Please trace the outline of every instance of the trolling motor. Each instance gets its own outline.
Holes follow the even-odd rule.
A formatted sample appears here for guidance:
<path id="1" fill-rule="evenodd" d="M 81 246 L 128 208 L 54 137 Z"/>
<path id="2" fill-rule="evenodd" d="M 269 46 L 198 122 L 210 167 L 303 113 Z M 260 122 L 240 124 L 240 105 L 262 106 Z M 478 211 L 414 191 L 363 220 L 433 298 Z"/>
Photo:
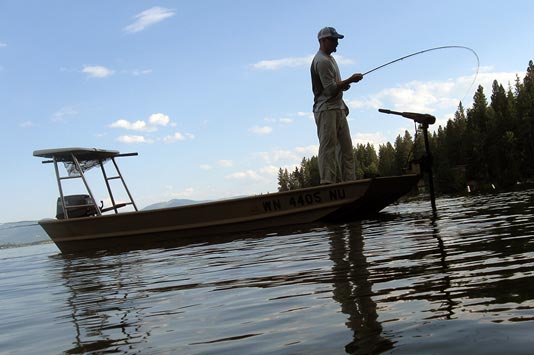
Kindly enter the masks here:
<path id="1" fill-rule="evenodd" d="M 428 126 L 435 123 L 436 119 L 434 115 L 409 112 L 400 112 L 384 109 L 378 109 L 378 111 L 382 113 L 399 115 L 413 120 L 421 125 L 423 132 L 424 137 L 425 149 L 426 154 L 421 160 L 421 169 L 427 172 L 428 176 L 429 184 L 429 189 L 431 200 L 431 204 L 434 215 L 437 212 L 435 200 L 435 196 L 433 179 L 432 164 L 432 157 L 430 152 L 428 136 Z"/>

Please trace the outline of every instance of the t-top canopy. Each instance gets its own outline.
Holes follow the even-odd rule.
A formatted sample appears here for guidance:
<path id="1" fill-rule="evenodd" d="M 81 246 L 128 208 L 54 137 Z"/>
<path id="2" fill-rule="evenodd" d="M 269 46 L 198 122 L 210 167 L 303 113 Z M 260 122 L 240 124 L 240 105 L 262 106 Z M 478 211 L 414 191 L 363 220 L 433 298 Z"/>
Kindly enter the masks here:
<path id="1" fill-rule="evenodd" d="M 70 176 L 78 176 L 84 172 L 91 169 L 96 166 L 100 166 L 104 164 L 109 160 L 115 157 L 124 156 L 137 155 L 137 153 L 120 154 L 120 152 L 112 150 L 105 150 L 93 148 L 61 148 L 57 149 L 38 150 L 33 152 L 33 156 L 52 159 L 56 162 L 63 162 L 65 168 Z M 74 155 L 81 169 L 81 173 L 78 169 L 73 157 Z M 52 161 L 45 161 L 42 163 L 47 163 Z"/>
<path id="2" fill-rule="evenodd" d="M 33 156 L 52 159 L 55 157 L 56 161 L 61 162 L 72 162 L 72 154 L 74 154 L 79 162 L 83 161 L 96 160 L 105 160 L 116 156 L 120 154 L 120 151 L 111 150 L 107 150 L 92 148 L 83 148 L 76 147 L 72 148 L 63 148 L 53 149 L 37 150 L 33 152 Z"/>

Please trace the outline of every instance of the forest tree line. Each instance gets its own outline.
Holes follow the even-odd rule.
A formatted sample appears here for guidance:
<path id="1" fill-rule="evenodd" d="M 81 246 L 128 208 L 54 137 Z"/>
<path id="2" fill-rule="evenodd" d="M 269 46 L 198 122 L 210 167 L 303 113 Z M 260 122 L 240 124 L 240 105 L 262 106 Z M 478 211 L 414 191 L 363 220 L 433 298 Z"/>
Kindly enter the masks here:
<path id="1" fill-rule="evenodd" d="M 429 139 L 435 188 L 438 193 L 454 193 L 466 190 L 466 186 L 485 186 L 492 185 L 501 188 L 507 188 L 519 182 L 531 181 L 534 177 L 534 62 L 530 60 L 523 81 L 517 75 L 515 85 L 508 85 L 507 89 L 495 80 L 493 81 L 491 97 L 487 98 L 481 85 L 474 94 L 472 107 L 465 110 L 461 102 L 453 118 L 449 119 L 445 127 L 440 126 L 435 132 L 429 134 Z M 403 136 L 399 135 L 393 144 L 389 142 L 379 146 L 378 153 L 372 144 L 357 144 L 354 148 L 356 175 L 357 179 L 373 176 L 390 176 L 404 174 L 412 161 L 421 159 L 425 153 L 423 137 L 419 129 L 413 138 L 407 130 Z M 317 156 L 303 158 L 299 167 L 292 171 L 280 168 L 278 175 L 278 191 L 285 191 L 319 185 L 319 173 Z"/>

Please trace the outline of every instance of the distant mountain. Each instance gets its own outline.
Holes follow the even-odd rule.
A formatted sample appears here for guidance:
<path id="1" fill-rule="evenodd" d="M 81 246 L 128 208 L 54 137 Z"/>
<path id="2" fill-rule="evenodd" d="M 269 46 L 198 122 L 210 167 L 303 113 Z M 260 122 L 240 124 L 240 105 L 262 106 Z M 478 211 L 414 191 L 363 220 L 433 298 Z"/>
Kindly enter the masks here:
<path id="1" fill-rule="evenodd" d="M 50 241 L 48 236 L 41 226 L 38 225 L 36 221 L 20 221 L 22 222 L 4 223 L 0 223 L 0 248 L 5 247 L 28 245 Z"/>
<path id="2" fill-rule="evenodd" d="M 148 210 L 166 208 L 172 207 L 176 207 L 207 202 L 210 202 L 208 201 L 198 201 L 186 199 L 175 199 L 165 202 L 156 203 L 143 208 L 143 210 Z"/>

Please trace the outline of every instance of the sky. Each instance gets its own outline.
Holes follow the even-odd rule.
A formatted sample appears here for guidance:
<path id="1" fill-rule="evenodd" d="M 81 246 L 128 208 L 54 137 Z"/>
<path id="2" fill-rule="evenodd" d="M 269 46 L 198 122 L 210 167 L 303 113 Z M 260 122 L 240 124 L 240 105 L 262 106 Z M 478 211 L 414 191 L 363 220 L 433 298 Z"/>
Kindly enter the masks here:
<path id="1" fill-rule="evenodd" d="M 303 159 L 317 154 L 318 142 L 313 114 L 309 65 L 318 48 L 317 33 L 323 26 L 333 26 L 344 36 L 335 54 L 343 79 L 357 72 L 363 73 L 399 57 L 434 47 L 458 45 L 474 49 L 480 60 L 470 51 L 459 49 L 438 50 L 415 56 L 368 74 L 343 95 L 350 109 L 349 120 L 353 143 L 372 144 L 377 148 L 408 130 L 413 136 L 414 124 L 403 117 L 378 113 L 377 108 L 435 114 L 438 120 L 432 130 L 452 119 L 460 101 L 469 109 L 477 86 L 482 85 L 489 100 L 493 80 L 513 86 L 517 75 L 522 79 L 529 61 L 534 59 L 534 2 L 527 0 L 492 1 L 480 0 L 423 1 L 347 0 L 329 2 L 312 0 L 252 0 L 134 1 L 0 0 L 0 147 L 2 155 L 0 223 L 54 218 L 58 192 L 53 166 L 32 155 L 34 150 L 70 147 L 96 148 L 140 153 L 137 157 L 119 158 L 117 163 L 139 208 L 173 199 L 211 200 L 277 191 L 278 168 L 293 169 Z M 82 186 L 71 185 L 67 193 L 84 193 Z M 96 184 L 102 173 L 90 170 L 91 178 Z M 107 200 L 100 188 L 96 188 L 97 199 Z"/>

